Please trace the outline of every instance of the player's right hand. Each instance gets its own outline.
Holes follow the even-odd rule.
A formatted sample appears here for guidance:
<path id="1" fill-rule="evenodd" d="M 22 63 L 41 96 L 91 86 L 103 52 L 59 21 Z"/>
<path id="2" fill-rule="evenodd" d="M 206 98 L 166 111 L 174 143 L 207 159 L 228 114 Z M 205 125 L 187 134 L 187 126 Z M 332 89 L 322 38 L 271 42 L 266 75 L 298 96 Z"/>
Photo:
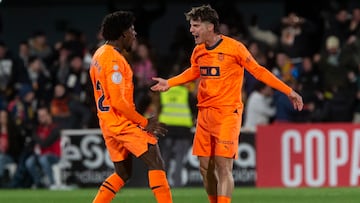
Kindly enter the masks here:
<path id="1" fill-rule="evenodd" d="M 152 91 L 167 91 L 170 87 L 167 80 L 166 80 L 162 78 L 154 77 L 152 78 L 155 82 L 156 81 L 158 82 L 150 88 Z"/>
<path id="2" fill-rule="evenodd" d="M 146 127 L 145 128 L 146 131 L 154 135 L 159 136 L 165 136 L 168 131 L 165 127 L 167 126 L 163 123 L 160 123 L 156 117 L 151 117 L 148 119 L 148 123 Z"/>

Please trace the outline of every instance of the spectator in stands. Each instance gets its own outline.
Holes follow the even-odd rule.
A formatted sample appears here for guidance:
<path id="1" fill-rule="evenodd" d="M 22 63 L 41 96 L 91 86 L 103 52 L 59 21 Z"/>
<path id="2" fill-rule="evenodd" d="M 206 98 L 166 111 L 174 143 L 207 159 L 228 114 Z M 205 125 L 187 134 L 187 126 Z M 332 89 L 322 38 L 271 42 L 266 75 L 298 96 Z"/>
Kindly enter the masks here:
<path id="1" fill-rule="evenodd" d="M 343 89 L 338 88 L 334 88 L 332 92 L 332 96 L 331 97 L 326 99 L 324 103 L 324 105 L 322 109 L 322 120 L 320 121 L 327 122 L 352 122 L 353 118 L 354 107 L 355 98 L 350 96 L 348 91 L 344 91 Z"/>
<path id="2" fill-rule="evenodd" d="M 343 6 L 339 6 L 336 8 L 334 8 L 334 12 L 333 12 L 325 19 L 326 25 L 325 23 L 324 37 L 324 41 L 325 41 L 331 36 L 335 36 L 339 41 L 339 47 L 342 47 L 347 40 L 349 36 L 349 27 L 350 22 L 349 13 L 345 7 Z"/>
<path id="3" fill-rule="evenodd" d="M 36 110 L 37 99 L 35 98 L 35 94 L 33 90 L 31 85 L 26 85 L 26 84 L 21 86 L 19 91 L 17 95 L 14 99 L 10 101 L 7 107 L 8 112 L 9 112 L 14 120 L 15 123 L 18 128 L 23 130 L 26 135 L 30 134 L 33 128 L 33 124 L 35 120 L 35 115 L 34 113 Z"/>
<path id="4" fill-rule="evenodd" d="M 256 60 L 257 60 L 259 64 L 265 67 L 268 67 L 266 53 L 262 50 L 266 50 L 266 46 L 260 42 L 255 40 L 251 40 L 253 41 L 249 41 L 249 43 L 248 47 L 249 51 L 255 59 Z M 243 90 L 245 94 L 243 94 L 243 97 L 248 98 L 250 94 L 254 89 L 254 85 L 255 85 L 257 81 L 254 76 L 250 74 L 246 69 L 244 72 L 244 80 L 245 80 L 244 84 L 244 88 Z"/>
<path id="5" fill-rule="evenodd" d="M 276 114 L 276 110 L 274 106 L 272 106 L 273 95 L 274 91 L 270 86 L 264 84 L 263 82 L 257 81 L 254 87 L 254 91 L 249 96 L 245 106 L 245 120 L 244 125 L 242 130 L 250 131 L 252 132 L 256 132 L 256 127 L 259 125 L 263 125 L 270 124 L 272 117 Z"/>
<path id="6" fill-rule="evenodd" d="M 28 65 L 25 71 L 20 75 L 19 76 L 19 81 L 20 85 L 30 85 L 35 94 L 36 98 L 40 101 L 48 102 L 51 100 L 52 96 L 52 91 L 53 87 L 50 75 L 50 73 L 47 69 L 41 58 L 37 56 L 31 56 L 28 60 Z"/>
<path id="7" fill-rule="evenodd" d="M 343 61 L 341 60 L 342 50 L 341 50 L 339 38 L 335 36 L 329 36 L 326 40 L 326 47 L 325 51 L 320 54 L 320 60 L 318 64 L 320 73 L 321 73 L 323 80 L 323 84 L 324 90 L 327 94 L 331 94 L 336 89 L 340 87 L 345 88 L 347 83 L 347 69 L 343 65 Z"/>
<path id="8" fill-rule="evenodd" d="M 25 166 L 25 161 L 33 152 L 33 141 L 31 135 L 34 127 L 35 117 L 36 108 L 37 100 L 34 92 L 31 85 L 22 85 L 19 91 L 17 96 L 11 101 L 7 107 L 8 110 L 14 120 L 17 129 L 20 129 L 23 141 L 22 150 L 20 154 L 19 159 L 17 163 L 17 168 L 13 178 L 10 183 L 9 187 L 14 188 L 30 187 L 32 180 L 28 178 L 29 176 Z"/>
<path id="9" fill-rule="evenodd" d="M 255 40 L 260 41 L 267 44 L 269 46 L 274 48 L 278 45 L 278 41 L 279 41 L 278 37 L 274 32 L 270 30 L 266 30 L 259 27 L 258 22 L 258 15 L 252 15 L 250 24 L 248 28 L 250 36 Z"/>
<path id="10" fill-rule="evenodd" d="M 50 67 L 49 69 L 51 73 L 52 79 L 54 83 L 54 84 L 61 83 L 65 84 L 66 83 L 67 75 L 68 75 L 70 70 L 69 63 L 68 59 L 72 52 L 71 48 L 65 43 L 60 43 L 56 45 L 57 56 L 53 63 Z"/>
<path id="11" fill-rule="evenodd" d="M 67 97 L 66 90 L 65 86 L 61 84 L 57 84 L 54 89 L 54 96 L 52 100 L 51 99 L 50 108 L 51 114 L 55 120 L 69 120 L 71 116 L 71 113 L 69 105 L 69 98 Z"/>
<path id="12" fill-rule="evenodd" d="M 54 179 L 53 175 L 52 166 L 58 162 L 60 158 L 61 154 L 60 141 L 60 132 L 64 127 L 64 123 L 55 123 L 52 117 L 48 108 L 44 106 L 40 106 L 37 110 L 38 125 L 34 131 L 33 136 L 35 143 L 35 153 L 29 157 L 26 161 L 26 167 L 30 174 L 34 183 L 33 184 L 35 188 L 46 186 L 44 187 L 50 188 L 54 187 Z"/>
<path id="13" fill-rule="evenodd" d="M 296 81 L 297 76 L 297 72 L 298 73 L 296 68 L 292 62 L 290 58 L 287 54 L 287 53 L 283 51 L 280 51 L 276 53 L 276 64 L 272 71 L 275 75 L 285 81 L 291 81 L 289 80 Z"/>
<path id="14" fill-rule="evenodd" d="M 294 12 L 289 12 L 289 14 L 281 19 L 281 23 L 280 38 L 279 48 L 285 52 L 291 59 L 295 59 L 314 54 L 318 47 L 312 43 L 315 35 L 318 30 L 314 23 L 307 19 L 301 16 Z"/>
<path id="15" fill-rule="evenodd" d="M 30 50 L 28 42 L 26 40 L 19 42 L 19 49 L 18 56 L 22 62 L 23 66 L 23 67 L 27 67 L 28 65 L 28 61 L 30 57 Z"/>
<path id="16" fill-rule="evenodd" d="M 89 123 L 91 118 L 91 114 L 88 108 L 83 104 L 69 95 L 66 88 L 63 84 L 57 84 L 54 89 L 54 96 L 50 104 L 51 115 L 53 116 L 54 120 L 59 121 L 59 122 L 64 121 L 68 123 L 67 127 L 76 129 L 81 128 L 86 128 Z"/>
<path id="17" fill-rule="evenodd" d="M 21 66 L 20 61 L 16 60 L 16 59 L 12 54 L 5 43 L 1 41 L 0 42 L 0 99 L 2 99 L 5 104 L 10 100 L 14 98 L 13 97 L 16 93 L 15 94 L 16 91 L 15 86 L 20 69 Z"/>
<path id="18" fill-rule="evenodd" d="M 65 85 L 67 97 L 70 99 L 69 106 L 71 110 L 73 117 L 77 119 L 74 128 L 83 128 L 88 126 L 89 119 L 91 118 L 91 112 L 86 108 L 90 108 L 88 104 L 93 102 L 91 85 L 88 72 L 84 65 L 82 56 L 77 54 L 72 54 L 68 56 L 69 68 L 68 73 L 63 75 L 65 80 L 64 87 Z"/>
<path id="19" fill-rule="evenodd" d="M 294 110 L 292 103 L 289 101 L 285 95 L 278 91 L 274 91 L 274 102 L 276 110 L 276 111 L 273 122 L 277 123 L 290 122 L 295 122 L 297 118 L 298 112 L 299 111 Z M 293 80 L 288 80 L 290 81 L 286 81 L 286 84 L 290 86 L 292 89 L 297 90 L 297 83 Z"/>
<path id="20" fill-rule="evenodd" d="M 10 176 L 6 177 L 5 171 L 5 167 L 9 164 L 16 164 L 21 150 L 21 146 L 22 142 L 19 130 L 16 127 L 13 121 L 8 113 L 5 109 L 1 109 L 0 112 L 0 187 L 6 187 L 10 180 Z"/>
<path id="21" fill-rule="evenodd" d="M 301 111 L 302 117 L 302 121 L 307 122 L 314 122 L 320 120 L 319 116 L 320 110 L 323 104 L 324 97 L 323 92 L 322 81 L 321 74 L 320 74 L 316 63 L 314 63 L 310 57 L 304 57 L 302 61 L 301 70 L 298 80 L 299 90 L 303 96 L 304 102 L 304 108 L 302 112 Z"/>
<path id="22" fill-rule="evenodd" d="M 67 75 L 66 76 L 65 83 L 64 83 L 67 89 L 69 94 L 75 99 L 82 103 L 84 103 L 87 98 L 87 93 L 86 91 L 90 81 L 89 76 L 87 70 L 84 66 L 83 61 L 83 57 L 80 55 L 76 54 L 72 54 L 68 56 L 69 67 L 69 71 Z"/>
<path id="23" fill-rule="evenodd" d="M 46 65 L 46 66 L 50 66 L 52 64 L 53 56 L 53 51 L 52 47 L 48 44 L 46 32 L 39 30 L 39 31 L 35 31 L 29 41 L 30 49 L 30 55 L 39 57 Z"/>
<path id="24" fill-rule="evenodd" d="M 134 87 L 134 100 L 137 110 L 140 114 L 144 114 L 147 109 L 152 101 L 152 95 L 148 88 L 150 87 L 153 82 L 151 78 L 157 75 L 157 71 L 156 71 L 153 57 L 150 49 L 150 45 L 147 42 L 139 40 L 135 48 L 135 54 L 134 54 L 132 67 L 133 69 L 135 82 Z"/>
<path id="25" fill-rule="evenodd" d="M 354 7 L 352 10 L 351 21 L 350 19 L 349 27 L 350 35 L 357 35 L 359 38 L 360 34 L 360 7 Z"/>

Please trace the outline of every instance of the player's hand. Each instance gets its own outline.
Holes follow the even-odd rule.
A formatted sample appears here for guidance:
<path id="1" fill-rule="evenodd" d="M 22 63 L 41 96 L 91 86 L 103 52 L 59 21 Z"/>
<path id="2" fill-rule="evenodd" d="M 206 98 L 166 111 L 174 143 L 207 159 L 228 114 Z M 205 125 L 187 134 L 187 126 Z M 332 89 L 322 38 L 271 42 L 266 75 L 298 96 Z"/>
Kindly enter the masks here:
<path id="1" fill-rule="evenodd" d="M 168 131 L 165 127 L 166 127 L 166 125 L 162 123 L 160 123 L 156 117 L 151 117 L 148 119 L 148 123 L 146 127 L 145 128 L 146 131 L 154 135 L 159 136 L 165 136 Z"/>
<path id="2" fill-rule="evenodd" d="M 304 106 L 302 98 L 299 94 L 294 91 L 292 91 L 288 96 L 293 105 L 295 110 L 301 111 L 303 108 L 303 104 Z"/>
<path id="3" fill-rule="evenodd" d="M 163 79 L 164 78 L 153 77 L 152 79 L 157 82 L 155 85 L 151 86 L 151 88 L 149 88 L 153 91 L 167 91 L 170 87 L 167 80 Z"/>

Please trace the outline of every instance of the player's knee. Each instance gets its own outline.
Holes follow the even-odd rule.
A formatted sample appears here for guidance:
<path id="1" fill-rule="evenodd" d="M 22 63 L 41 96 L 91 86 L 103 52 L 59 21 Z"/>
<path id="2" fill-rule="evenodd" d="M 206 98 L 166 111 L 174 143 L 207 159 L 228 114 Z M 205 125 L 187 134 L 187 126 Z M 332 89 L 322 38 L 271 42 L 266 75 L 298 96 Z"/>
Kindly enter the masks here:
<path id="1" fill-rule="evenodd" d="M 208 171 L 208 167 L 202 166 L 200 165 L 199 169 L 200 173 L 203 177 L 207 176 Z"/>
<path id="2" fill-rule="evenodd" d="M 163 157 L 157 156 L 150 162 L 149 162 L 148 166 L 149 170 L 165 170 L 165 164 L 162 158 Z"/>
<path id="3" fill-rule="evenodd" d="M 231 168 L 227 166 L 220 166 L 216 167 L 216 173 L 221 177 L 232 176 L 232 168 Z"/>
<path id="4" fill-rule="evenodd" d="M 120 173 L 116 172 L 117 174 L 125 183 L 129 180 L 130 180 L 130 179 L 132 175 L 131 173 Z"/>

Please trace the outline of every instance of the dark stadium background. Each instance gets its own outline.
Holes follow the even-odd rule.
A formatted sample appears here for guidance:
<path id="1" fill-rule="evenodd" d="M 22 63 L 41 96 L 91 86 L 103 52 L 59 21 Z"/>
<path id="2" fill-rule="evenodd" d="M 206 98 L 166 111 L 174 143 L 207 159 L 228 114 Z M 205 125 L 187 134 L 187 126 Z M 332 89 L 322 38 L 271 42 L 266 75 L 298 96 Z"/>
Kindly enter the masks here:
<path id="1" fill-rule="evenodd" d="M 149 27 L 149 37 L 150 41 L 159 54 L 166 54 L 170 51 L 169 48 L 170 41 L 175 33 L 177 26 L 182 25 L 188 26 L 183 13 L 191 8 L 191 6 L 209 3 L 231 9 L 237 9 L 243 16 L 243 22 L 246 24 L 250 23 L 252 15 L 258 15 L 258 25 L 264 29 L 271 29 L 279 22 L 281 17 L 285 16 L 290 11 L 295 11 L 300 15 L 318 22 L 322 16 L 321 10 L 326 10 L 338 5 L 346 5 L 350 7 L 360 3 L 355 0 L 334 0 L 330 1 L 322 0 L 312 1 L 311 4 L 298 0 L 274 0 L 270 1 L 258 0 L 244 0 L 240 1 L 234 0 L 208 0 L 210 1 L 172 0 L 168 1 L 162 0 L 30 0 L 2 0 L 0 4 L 0 39 L 4 40 L 11 49 L 16 50 L 19 42 L 24 39 L 29 37 L 34 31 L 40 29 L 46 32 L 49 42 L 52 43 L 62 38 L 64 30 L 68 27 L 75 27 L 86 34 L 89 42 L 94 41 L 98 27 L 104 14 L 117 9 L 133 9 L 136 5 L 140 5 L 149 11 L 163 2 L 165 7 L 165 12 L 151 23 Z M 136 27 L 139 37 L 143 34 L 139 31 L 144 28 Z M 222 14 L 219 11 L 221 19 Z M 231 15 L 230 9 L 228 14 Z"/>

